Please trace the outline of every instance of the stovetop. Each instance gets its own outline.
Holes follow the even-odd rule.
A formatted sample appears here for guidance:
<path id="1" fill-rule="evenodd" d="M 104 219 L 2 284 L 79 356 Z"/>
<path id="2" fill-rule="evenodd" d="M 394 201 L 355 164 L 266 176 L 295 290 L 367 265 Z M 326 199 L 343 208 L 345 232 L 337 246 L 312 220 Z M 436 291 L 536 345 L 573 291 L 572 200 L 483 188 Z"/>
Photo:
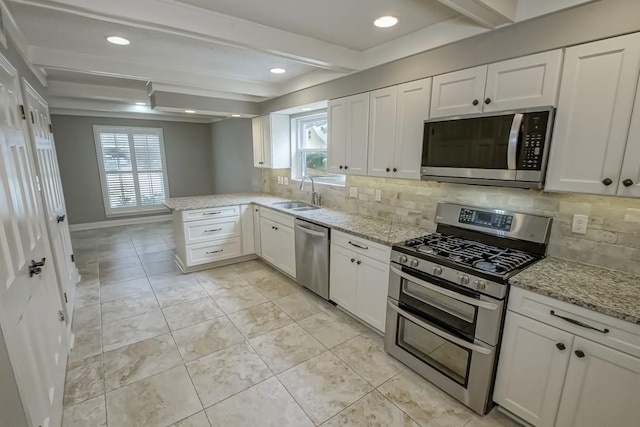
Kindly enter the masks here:
<path id="1" fill-rule="evenodd" d="M 399 246 L 406 253 L 418 258 L 429 260 L 436 263 L 440 262 L 446 265 L 457 265 L 489 274 L 493 276 L 503 277 L 536 261 L 539 257 L 514 249 L 498 247 L 472 240 L 468 240 L 457 236 L 434 233 L 415 239 L 410 240 Z"/>

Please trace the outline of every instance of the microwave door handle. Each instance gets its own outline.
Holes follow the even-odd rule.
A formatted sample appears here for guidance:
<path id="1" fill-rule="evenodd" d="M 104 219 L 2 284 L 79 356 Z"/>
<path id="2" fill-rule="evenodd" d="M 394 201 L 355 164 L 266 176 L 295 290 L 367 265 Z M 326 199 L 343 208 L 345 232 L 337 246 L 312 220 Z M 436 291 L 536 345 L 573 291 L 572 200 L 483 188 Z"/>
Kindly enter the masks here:
<path id="1" fill-rule="evenodd" d="M 509 170 L 517 170 L 517 155 L 518 143 L 521 132 L 521 127 L 524 116 L 525 115 L 521 113 L 515 114 L 513 119 L 512 124 L 509 135 L 507 155 L 507 164 Z"/>
<path id="2" fill-rule="evenodd" d="M 467 304 L 481 308 L 494 311 L 498 309 L 498 305 L 465 296 L 453 291 L 448 290 L 406 274 L 394 267 L 390 267 L 390 271 L 402 278 L 438 293 Z"/>
<path id="3" fill-rule="evenodd" d="M 387 300 L 389 307 L 398 314 L 422 328 L 446 340 L 472 351 L 487 355 L 491 354 L 492 350 L 468 342 L 461 339 L 428 324 L 419 319 L 408 312 L 398 307 L 396 303 L 390 300 Z"/>

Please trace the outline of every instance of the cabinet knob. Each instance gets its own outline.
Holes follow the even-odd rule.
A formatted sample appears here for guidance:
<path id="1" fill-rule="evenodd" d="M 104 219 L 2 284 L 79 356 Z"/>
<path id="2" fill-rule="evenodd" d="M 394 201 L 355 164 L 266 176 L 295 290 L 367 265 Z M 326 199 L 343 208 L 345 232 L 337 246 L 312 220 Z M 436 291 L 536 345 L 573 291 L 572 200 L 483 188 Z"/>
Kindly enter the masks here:
<path id="1" fill-rule="evenodd" d="M 353 257 L 350 261 L 353 263 L 354 261 L 355 263 L 355 259 Z"/>
<path id="2" fill-rule="evenodd" d="M 344 168 L 346 171 L 348 168 L 348 166 L 345 165 Z"/>
<path id="3" fill-rule="evenodd" d="M 625 187 L 630 187 L 635 183 L 630 179 L 626 179 L 622 182 Z"/>
<path id="4" fill-rule="evenodd" d="M 343 169 L 343 165 L 339 165 L 339 169 L 342 170 Z"/>
<path id="5" fill-rule="evenodd" d="M 474 99 L 472 103 L 475 107 L 476 106 L 479 104 L 479 100 L 475 99 Z"/>
<path id="6" fill-rule="evenodd" d="M 556 347 L 560 350 L 562 351 L 566 349 L 566 348 L 565 344 L 561 343 L 556 343 Z"/>
<path id="7" fill-rule="evenodd" d="M 488 105 L 489 104 L 493 101 L 489 98 L 486 98 L 484 102 L 484 103 Z"/>
<path id="8" fill-rule="evenodd" d="M 360 265 L 362 262 L 358 260 L 356 263 L 358 265 Z"/>
<path id="9" fill-rule="evenodd" d="M 391 171 L 391 169 L 387 167 L 386 170 L 387 173 Z"/>
<path id="10" fill-rule="evenodd" d="M 585 357 L 585 353 L 581 350 L 576 350 L 575 353 L 578 358 L 583 358 Z"/>
<path id="11" fill-rule="evenodd" d="M 608 186 L 612 184 L 613 182 L 610 178 L 606 178 L 601 182 L 606 186 Z"/>
<path id="12" fill-rule="evenodd" d="M 398 171 L 398 169 L 394 167 L 393 170 L 394 173 Z"/>

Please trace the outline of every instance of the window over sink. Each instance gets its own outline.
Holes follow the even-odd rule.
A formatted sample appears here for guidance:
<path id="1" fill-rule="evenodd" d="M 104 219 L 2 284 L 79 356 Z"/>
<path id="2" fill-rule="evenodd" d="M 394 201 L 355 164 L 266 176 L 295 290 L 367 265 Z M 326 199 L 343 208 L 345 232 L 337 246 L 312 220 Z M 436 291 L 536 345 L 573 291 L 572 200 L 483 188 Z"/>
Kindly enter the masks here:
<path id="1" fill-rule="evenodd" d="M 291 122 L 292 138 L 292 149 L 293 157 L 291 173 L 292 179 L 300 180 L 304 176 L 312 176 L 316 182 L 344 186 L 345 182 L 345 175 L 327 173 L 327 154 L 328 128 L 327 113 L 325 109 L 311 112 L 292 116 Z"/>

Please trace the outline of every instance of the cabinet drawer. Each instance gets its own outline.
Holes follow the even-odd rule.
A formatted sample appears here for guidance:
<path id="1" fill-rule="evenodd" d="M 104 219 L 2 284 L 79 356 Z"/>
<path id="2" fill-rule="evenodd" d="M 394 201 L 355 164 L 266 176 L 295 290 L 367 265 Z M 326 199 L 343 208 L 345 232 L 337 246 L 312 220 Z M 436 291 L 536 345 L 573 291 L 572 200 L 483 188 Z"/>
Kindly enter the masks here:
<path id="1" fill-rule="evenodd" d="M 226 240 L 187 246 L 186 250 L 187 260 L 187 266 L 193 266 L 241 256 L 241 244 L 240 237 Z"/>
<path id="2" fill-rule="evenodd" d="M 209 220 L 195 221 L 184 223 L 184 229 L 185 241 L 187 245 L 197 243 L 231 238 L 240 236 L 240 219 L 237 217 L 224 218 Z"/>
<path id="3" fill-rule="evenodd" d="M 277 212 L 263 207 L 260 211 L 260 216 L 275 222 L 288 227 L 293 228 L 294 224 L 295 217 L 287 214 Z"/>
<path id="4" fill-rule="evenodd" d="M 640 358 L 640 325 L 638 325 L 592 311 L 584 308 L 516 287 L 511 287 L 508 309 L 512 311 L 555 327 L 572 333 Z M 570 322 L 572 321 L 580 322 L 583 326 Z"/>
<path id="5" fill-rule="evenodd" d="M 369 240 L 338 231 L 332 230 L 332 242 L 335 244 L 354 251 L 358 253 L 382 262 L 387 264 L 390 260 L 391 248 L 387 246 L 373 242 Z"/>
<path id="6" fill-rule="evenodd" d="M 182 218 L 183 222 L 216 218 L 239 216 L 240 211 L 238 206 L 230 206 L 226 207 L 216 208 L 182 211 Z"/>

